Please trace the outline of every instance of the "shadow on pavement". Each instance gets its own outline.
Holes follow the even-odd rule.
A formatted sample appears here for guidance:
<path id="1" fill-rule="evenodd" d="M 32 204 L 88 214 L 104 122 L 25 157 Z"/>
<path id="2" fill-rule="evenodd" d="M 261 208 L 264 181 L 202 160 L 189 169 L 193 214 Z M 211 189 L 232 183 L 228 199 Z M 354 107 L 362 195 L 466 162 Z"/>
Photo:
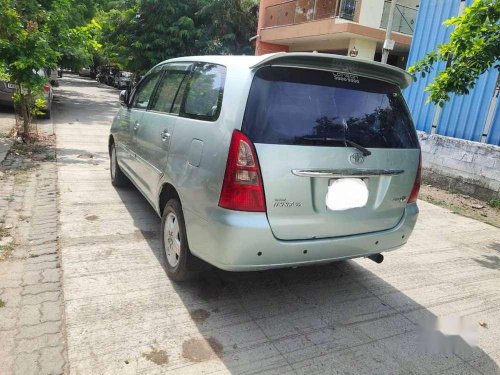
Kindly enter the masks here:
<path id="1" fill-rule="evenodd" d="M 15 113 L 14 108 L 13 106 L 1 105 L 0 106 L 0 114 L 2 115 L 6 114 L 10 114 L 14 115 Z"/>
<path id="2" fill-rule="evenodd" d="M 106 118 L 103 114 L 110 112 L 110 108 L 119 108 L 119 90 L 105 85 L 89 79 L 75 76 L 63 78 L 62 77 L 60 87 L 55 91 L 54 102 L 56 110 L 53 114 L 56 119 L 61 118 L 73 118 L 69 124 L 78 124 L 80 121 L 79 116 L 72 116 L 73 112 L 82 114 L 82 109 L 89 109 L 84 112 L 86 125 L 101 124 L 105 121 L 110 122 L 114 113 Z M 84 91 L 93 87 L 98 87 L 104 91 L 105 95 L 90 96 Z M 72 90 L 64 89 L 68 85 L 81 89 L 81 94 Z M 116 95 L 116 102 L 109 102 L 109 94 Z"/>
<path id="3" fill-rule="evenodd" d="M 184 283 L 171 283 L 165 274 L 165 282 L 170 282 L 188 310 L 204 340 L 189 339 L 182 342 L 184 358 L 196 363 L 218 357 L 231 373 L 280 369 L 286 372 L 292 370 L 302 374 L 318 371 L 329 373 L 422 373 L 455 372 L 474 373 L 474 367 L 484 369 L 489 373 L 498 373 L 499 367 L 484 351 L 467 343 L 460 335 L 447 336 L 433 328 L 440 322 L 431 311 L 411 299 L 402 292 L 353 261 L 344 261 L 326 265 L 258 272 L 232 273 L 214 269 L 201 274 L 198 279 Z M 164 269 L 164 257 L 160 248 L 159 232 L 141 231 L 155 257 Z M 144 220 L 144 210 L 151 213 L 150 221 L 156 216 L 160 227 L 160 220 L 147 201 L 143 199 L 144 208 L 138 210 L 136 199 L 129 212 L 139 228 Z M 133 186 L 117 190 L 126 207 L 132 193 L 143 196 Z"/>
<path id="4" fill-rule="evenodd" d="M 474 261 L 484 267 L 495 270 L 499 270 L 500 272 L 500 256 L 496 255 L 483 255 L 478 259 L 474 259 Z M 500 242 L 492 242 L 491 244 L 487 246 L 490 249 L 494 250 L 500 254 Z"/>

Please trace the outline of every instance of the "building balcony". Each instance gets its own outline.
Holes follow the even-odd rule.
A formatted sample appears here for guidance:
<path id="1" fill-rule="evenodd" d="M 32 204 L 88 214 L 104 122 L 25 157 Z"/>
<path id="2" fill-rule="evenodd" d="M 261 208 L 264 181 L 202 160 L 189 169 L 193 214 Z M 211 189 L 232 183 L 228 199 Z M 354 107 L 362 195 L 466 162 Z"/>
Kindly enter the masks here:
<path id="1" fill-rule="evenodd" d="M 376 54 L 381 53 L 382 48 L 385 38 L 390 3 L 383 0 L 290 0 L 286 1 L 278 0 L 261 0 L 260 14 L 258 32 L 258 41 L 256 45 L 256 53 L 261 54 L 279 51 L 318 51 L 359 57 L 371 60 L 377 58 Z M 398 6 L 395 11 L 392 38 L 395 42 L 393 54 L 399 56 L 401 66 L 409 49 L 416 17 L 416 9 L 409 6 L 418 4 L 418 0 L 398 0 Z"/>
<path id="2" fill-rule="evenodd" d="M 302 23 L 330 18 L 339 18 L 351 21 L 355 21 L 359 14 L 358 0 L 293 0 L 266 7 L 265 9 L 264 28 L 289 25 L 294 25 Z"/>

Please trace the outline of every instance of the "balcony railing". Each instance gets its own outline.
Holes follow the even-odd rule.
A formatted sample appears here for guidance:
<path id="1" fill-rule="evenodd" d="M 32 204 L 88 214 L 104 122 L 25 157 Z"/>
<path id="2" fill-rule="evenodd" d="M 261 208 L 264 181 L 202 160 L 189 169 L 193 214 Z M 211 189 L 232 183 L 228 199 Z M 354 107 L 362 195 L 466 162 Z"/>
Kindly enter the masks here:
<path id="1" fill-rule="evenodd" d="M 268 27 L 290 25 L 329 18 L 337 17 L 349 20 L 354 20 L 356 12 L 357 0 L 293 0 L 270 6 L 266 8 L 264 27 Z"/>
<path id="2" fill-rule="evenodd" d="M 417 10 L 418 9 L 398 4 L 397 4 L 395 8 L 392 31 L 412 35 L 413 33 L 417 15 Z M 388 18 L 391 4 L 391 1 L 385 1 L 384 6 L 381 22 L 380 28 L 387 29 Z"/>

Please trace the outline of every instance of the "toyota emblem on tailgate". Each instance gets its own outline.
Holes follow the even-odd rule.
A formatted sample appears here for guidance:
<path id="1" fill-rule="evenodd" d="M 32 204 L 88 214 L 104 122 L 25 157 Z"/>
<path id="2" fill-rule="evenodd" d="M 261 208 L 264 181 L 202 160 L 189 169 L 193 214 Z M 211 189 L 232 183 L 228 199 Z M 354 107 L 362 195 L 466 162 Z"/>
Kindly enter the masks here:
<path id="1" fill-rule="evenodd" d="M 352 164 L 359 165 L 363 163 L 364 161 L 364 157 L 361 153 L 357 153 L 357 152 L 350 155 L 349 159 Z"/>

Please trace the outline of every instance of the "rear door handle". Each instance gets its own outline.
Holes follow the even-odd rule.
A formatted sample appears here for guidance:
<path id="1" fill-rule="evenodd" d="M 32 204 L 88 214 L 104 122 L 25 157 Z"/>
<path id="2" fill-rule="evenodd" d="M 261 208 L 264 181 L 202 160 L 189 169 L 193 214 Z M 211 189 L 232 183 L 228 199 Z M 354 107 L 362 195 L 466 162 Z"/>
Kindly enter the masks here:
<path id="1" fill-rule="evenodd" d="M 164 142 L 168 140 L 171 136 L 171 134 L 167 131 L 169 130 L 165 129 L 161 132 L 161 138 L 163 142 L 164 140 Z"/>

